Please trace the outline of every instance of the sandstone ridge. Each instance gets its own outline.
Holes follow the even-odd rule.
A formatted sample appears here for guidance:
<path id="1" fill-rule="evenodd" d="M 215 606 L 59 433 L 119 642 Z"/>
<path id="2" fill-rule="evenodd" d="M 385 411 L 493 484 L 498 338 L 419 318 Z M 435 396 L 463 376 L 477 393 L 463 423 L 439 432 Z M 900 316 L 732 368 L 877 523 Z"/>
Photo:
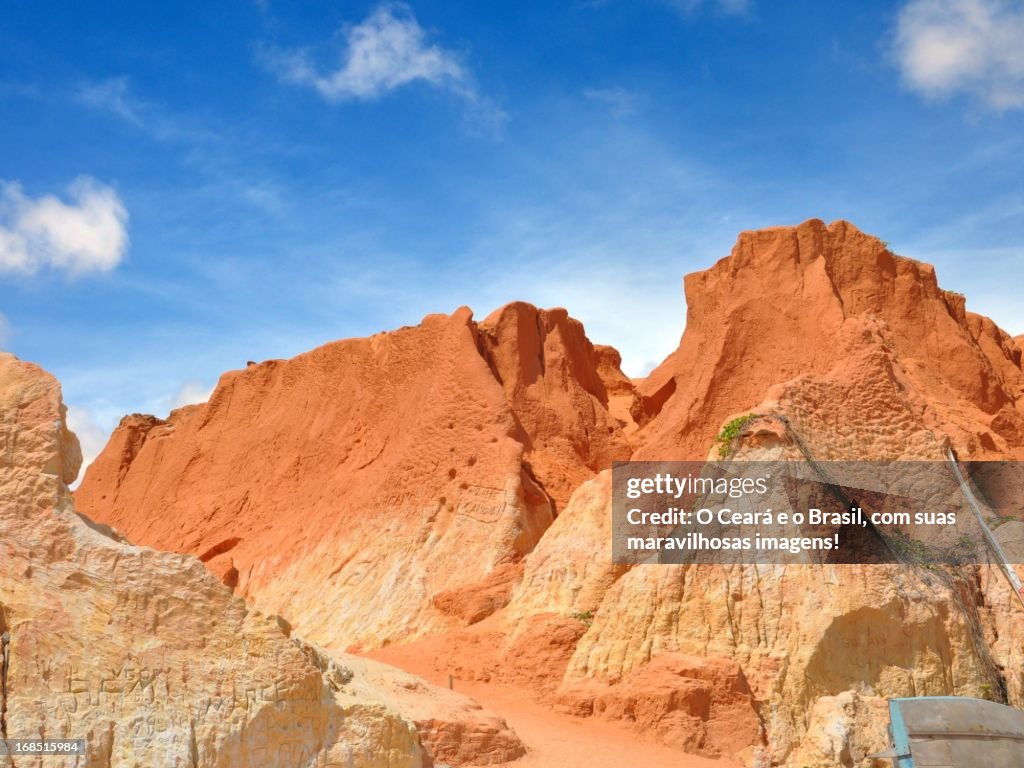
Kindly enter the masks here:
<path id="1" fill-rule="evenodd" d="M 286 620 L 250 610 L 194 558 L 131 545 L 115 532 L 75 512 L 67 485 L 76 477 L 81 458 L 77 439 L 67 431 L 57 381 L 37 367 L 0 352 L 0 590 L 0 634 L 3 638 L 1 724 L 4 738 L 84 738 L 88 751 L 77 764 L 93 768 L 116 766 L 187 765 L 196 768 L 327 766 L 410 768 L 441 761 L 483 764 L 519 757 L 525 749 L 507 723 L 469 699 L 429 685 L 395 669 L 339 654 L 334 658 L 293 634 Z M 31 761 L 0 757 L 0 766 L 64 766 L 66 756 Z M 431 719 L 422 718 L 423 698 L 431 700 Z M 451 745 L 453 731 L 464 737 L 458 748 Z"/>
<path id="2" fill-rule="evenodd" d="M 979 458 L 1024 455 L 1024 379 L 1019 346 L 990 320 L 965 310 L 964 296 L 940 289 L 932 266 L 893 254 L 882 241 L 841 220 L 829 225 L 814 219 L 800 225 L 741 233 L 732 253 L 707 270 L 686 276 L 687 320 L 680 346 L 639 387 L 648 401 L 669 388 L 673 392 L 644 433 L 636 457 L 703 459 L 720 425 L 731 415 L 757 405 L 777 386 L 804 390 L 805 398 L 840 402 L 828 389 L 853 392 L 849 432 L 867 433 L 862 422 L 901 410 L 901 422 L 925 426 L 950 437 L 963 454 Z M 837 458 L 893 458 L 931 452 L 933 447 L 914 443 L 921 436 L 911 435 L 906 450 L 894 445 L 853 445 L 837 434 L 835 443 L 821 447 Z M 818 424 L 830 419 L 826 413 L 816 413 Z"/>
<path id="3" fill-rule="evenodd" d="M 207 404 L 174 411 L 167 420 L 138 415 L 126 417 L 88 472 L 75 498 L 81 511 L 151 546 L 196 555 L 242 595 L 269 612 L 283 613 L 310 638 L 368 647 L 445 629 L 482 617 L 507 601 L 519 560 L 532 549 L 575 487 L 613 460 L 630 454 L 622 423 L 609 413 L 609 389 L 631 385 L 591 344 L 580 325 L 563 310 L 540 310 L 522 303 L 508 305 L 478 324 L 465 307 L 450 316 L 432 314 L 416 327 L 330 344 L 288 361 L 273 361 L 225 374 Z"/>
<path id="4" fill-rule="evenodd" d="M 550 706 L 579 715 L 642 722 L 647 736 L 710 756 L 738 756 L 749 764 L 860 766 L 885 735 L 876 726 L 887 695 L 953 694 L 999 697 L 1022 703 L 1022 623 L 1000 578 L 981 566 L 967 583 L 942 581 L 905 566 L 612 566 L 608 549 L 611 462 L 616 459 L 705 459 L 723 425 L 741 414 L 760 414 L 728 448 L 739 458 L 940 459 L 948 443 L 969 459 L 1024 457 L 1024 381 L 1020 344 L 988 319 L 967 311 L 963 296 L 939 288 L 933 267 L 892 253 L 884 243 L 845 222 L 803 224 L 742 233 L 729 257 L 685 279 L 687 318 L 679 347 L 643 381 L 624 377 L 615 349 L 593 345 L 567 312 L 512 303 L 478 323 L 466 309 L 390 333 L 331 344 L 289 361 L 273 361 L 224 375 L 209 403 L 174 412 L 167 420 L 128 416 L 87 475 L 76 497 L 86 512 L 145 544 L 194 554 L 259 607 L 283 614 L 310 638 L 330 647 L 362 649 L 476 680 L 525 687 Z M 828 739 L 810 727 L 828 722 Z"/>

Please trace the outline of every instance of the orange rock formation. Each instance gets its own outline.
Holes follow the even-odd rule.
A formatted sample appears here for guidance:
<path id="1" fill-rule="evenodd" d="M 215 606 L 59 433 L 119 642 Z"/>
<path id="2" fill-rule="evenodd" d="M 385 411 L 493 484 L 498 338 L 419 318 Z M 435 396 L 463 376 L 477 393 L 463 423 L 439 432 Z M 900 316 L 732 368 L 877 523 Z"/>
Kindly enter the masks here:
<path id="1" fill-rule="evenodd" d="M 1024 457 L 1024 378 L 1021 345 L 988 319 L 966 311 L 963 297 L 941 289 L 931 266 L 892 254 L 882 242 L 845 222 L 811 222 L 741 234 L 731 255 L 686 279 L 687 321 L 680 345 L 650 376 L 634 385 L 622 374 L 615 349 L 593 345 L 567 313 L 512 303 L 478 324 L 465 309 L 396 332 L 331 344 L 289 361 L 275 361 L 224 375 L 209 403 L 176 411 L 166 420 L 127 416 L 75 496 L 82 510 L 142 543 L 194 554 L 256 605 L 287 616 L 307 636 L 330 647 L 371 649 L 387 660 L 389 643 L 411 643 L 420 657 L 468 679 L 526 686 L 551 705 L 580 714 L 640 721 L 650 736 L 686 749 L 778 763 L 854 765 L 882 738 L 875 722 L 883 696 L 929 693 L 984 694 L 1000 666 L 1010 700 L 1022 701 L 1021 659 L 1011 639 L 1024 633 L 1003 585 L 983 568 L 967 596 L 899 566 L 641 566 L 612 566 L 608 549 L 611 462 L 616 459 L 704 459 L 724 422 L 745 412 L 763 414 L 756 436 L 748 431 L 734 447 L 742 456 L 785 458 L 799 445 L 820 459 L 939 458 L 948 439 L 964 457 Z M 833 739 L 809 730 L 809 724 L 829 721 Z"/>
<path id="2" fill-rule="evenodd" d="M 821 389 L 848 390 L 853 396 L 850 413 L 859 412 L 861 435 L 864 420 L 887 419 L 900 410 L 901 427 L 927 426 L 950 436 L 961 452 L 978 458 L 1015 455 L 1024 447 L 1024 383 L 1019 346 L 990 320 L 965 310 L 965 297 L 939 288 L 932 266 L 892 254 L 882 241 L 841 220 L 828 226 L 815 219 L 799 225 L 742 233 L 730 256 L 686 278 L 687 322 L 679 348 L 640 385 L 645 401 L 660 411 L 642 436 L 636 458 L 704 458 L 715 434 L 726 418 L 760 403 L 775 385 L 804 382 L 809 397 L 841 402 Z M 905 453 L 892 446 L 843 445 L 828 446 L 836 458 L 897 457 Z"/>
<path id="3" fill-rule="evenodd" d="M 273 361 L 224 375 L 208 403 L 174 411 L 167 420 L 135 415 L 126 418 L 91 468 L 75 497 L 81 509 L 147 545 L 194 554 L 243 595 L 269 611 L 285 613 L 303 633 L 359 647 L 406 639 L 481 618 L 505 603 L 516 578 L 515 564 L 535 545 L 575 486 L 629 451 L 620 423 L 608 414 L 608 386 L 622 386 L 623 376 L 607 364 L 564 310 L 541 311 L 524 304 L 512 304 L 477 324 L 468 309 L 427 317 L 418 327 L 330 344 L 288 361 Z"/>

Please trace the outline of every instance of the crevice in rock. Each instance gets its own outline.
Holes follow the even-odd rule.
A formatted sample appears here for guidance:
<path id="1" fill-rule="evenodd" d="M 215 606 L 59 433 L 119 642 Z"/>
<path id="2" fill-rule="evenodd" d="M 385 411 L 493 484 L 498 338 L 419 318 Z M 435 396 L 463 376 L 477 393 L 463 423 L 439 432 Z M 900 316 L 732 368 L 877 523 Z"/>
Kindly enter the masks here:
<path id="1" fill-rule="evenodd" d="M 951 573 L 945 578 L 956 603 L 962 612 L 980 667 L 979 672 L 992 699 L 998 703 L 1009 704 L 1009 693 L 1004 669 L 996 662 L 985 634 L 979 603 L 984 604 L 984 594 L 981 588 L 979 571 L 971 578 L 957 577 Z"/>
<path id="2" fill-rule="evenodd" d="M 630 409 L 631 415 L 638 426 L 643 427 L 658 415 L 671 397 L 675 394 L 677 386 L 676 379 L 673 377 L 652 394 L 648 396 L 637 395 Z"/>
<path id="3" fill-rule="evenodd" d="M 521 463 L 522 470 L 535 485 L 539 491 L 546 499 L 550 507 L 552 518 L 557 518 L 560 512 L 556 501 L 545 487 L 542 481 L 538 478 L 531 465 L 525 458 Z"/>
<path id="4" fill-rule="evenodd" d="M 540 310 L 535 313 L 535 321 L 538 339 L 538 359 L 541 376 L 546 375 L 546 368 L 545 349 L 544 345 L 546 334 L 542 321 Z"/>
<path id="5" fill-rule="evenodd" d="M 6 610 L 0 604 L 0 739 L 6 742 L 8 738 L 7 721 L 8 699 L 8 679 L 10 663 L 10 645 L 11 639 Z M 13 765 L 13 760 L 9 760 L 10 764 Z"/>
<path id="6" fill-rule="evenodd" d="M 473 323 L 475 343 L 478 353 L 487 365 L 492 375 L 499 385 L 503 387 L 504 383 L 499 371 L 493 355 L 490 350 L 490 346 L 496 346 L 497 342 L 495 335 L 486 329 L 482 328 L 477 324 Z"/>
<path id="7" fill-rule="evenodd" d="M 190 768 L 199 768 L 199 763 L 198 750 L 195 729 L 195 723 L 193 720 L 190 724 Z"/>
<path id="8" fill-rule="evenodd" d="M 199 556 L 200 561 L 205 563 L 220 555 L 227 553 L 236 547 L 242 540 L 240 537 L 231 537 L 218 543 Z"/>

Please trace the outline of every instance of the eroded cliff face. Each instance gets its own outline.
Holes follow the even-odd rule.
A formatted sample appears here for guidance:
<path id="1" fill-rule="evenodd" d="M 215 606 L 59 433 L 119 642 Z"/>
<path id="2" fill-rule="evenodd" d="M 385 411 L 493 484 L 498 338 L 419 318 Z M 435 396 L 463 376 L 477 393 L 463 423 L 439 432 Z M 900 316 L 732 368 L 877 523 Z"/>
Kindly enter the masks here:
<path id="1" fill-rule="evenodd" d="M 1020 344 L 938 285 L 932 267 L 893 255 L 882 242 L 847 223 L 812 222 L 742 234 L 731 256 L 686 279 L 687 325 L 678 350 L 636 387 L 621 374 L 614 349 L 593 346 L 565 312 L 511 304 L 477 325 L 466 312 L 428 318 L 416 328 L 325 347 L 288 362 L 269 363 L 225 376 L 209 404 L 174 413 L 167 422 L 137 416 L 124 421 L 77 494 L 87 510 L 147 543 L 201 554 L 211 567 L 324 643 L 369 647 L 412 640 L 443 669 L 477 680 L 508 680 L 577 715 L 639 721 L 645 733 L 686 750 L 781 765 L 860 766 L 884 738 L 884 697 L 896 695 L 961 694 L 1021 700 L 1024 624 L 1001 580 L 982 568 L 967 582 L 950 582 L 906 566 L 614 566 L 610 554 L 610 464 L 613 459 L 705 459 L 723 423 L 740 414 L 762 414 L 731 448 L 738 458 L 941 459 L 947 440 L 966 458 L 1003 458 L 1024 456 L 1024 384 Z M 389 384 L 401 370 L 405 387 Z"/>
<path id="2" fill-rule="evenodd" d="M 477 325 L 468 310 L 428 317 L 417 327 L 331 344 L 288 361 L 273 361 L 224 375 L 208 403 L 176 411 L 166 421 L 140 416 L 127 417 L 86 476 L 76 497 L 82 511 L 123 531 L 132 541 L 196 555 L 257 606 L 284 614 L 306 635 L 321 641 L 369 648 L 478 620 L 505 603 L 519 572 L 516 564 L 534 547 L 573 487 L 613 460 L 630 454 L 618 422 L 609 416 L 607 389 L 593 348 L 580 325 L 561 310 L 544 311 L 514 303 Z"/>
<path id="3" fill-rule="evenodd" d="M 516 438 L 525 448 L 525 458 L 534 474 L 561 511 L 576 488 L 615 459 L 625 459 L 632 453 L 623 433 L 623 426 L 610 411 L 610 400 L 624 389 L 632 396 L 632 385 L 619 369 L 621 361 L 608 354 L 610 348 L 596 349 L 587 338 L 582 325 L 563 309 L 542 310 L 519 301 L 495 311 L 479 325 L 482 350 L 503 390 L 517 425 Z"/>
<path id="4" fill-rule="evenodd" d="M 58 384 L 41 369 L 0 352 L 0 636 L 4 637 L 2 723 L 4 736 L 11 738 L 86 738 L 89 752 L 78 764 L 94 768 L 114 766 L 287 767 L 303 764 L 412 768 L 421 764 L 422 752 L 413 723 L 387 704 L 368 682 L 290 633 L 285 622 L 249 610 L 194 559 L 131 545 L 76 514 L 67 485 L 75 478 L 81 459 L 77 441 L 66 429 Z M 67 756 L 0 758 L 0 764 L 13 767 L 66 765 Z"/>
<path id="5" fill-rule="evenodd" d="M 609 570 L 598 567 L 612 560 L 607 536 L 589 557 L 554 558 L 553 553 L 571 547 L 572 534 L 564 538 L 546 538 L 525 563 L 526 579 L 505 612 L 512 637 L 540 621 L 592 614 L 592 620 L 562 670 L 556 701 L 576 712 L 607 718 L 643 707 L 647 732 L 667 742 L 709 754 L 743 754 L 753 762 L 759 757 L 773 765 L 863 765 L 862 758 L 885 747 L 875 717 L 859 720 L 856 713 L 883 713 L 886 696 L 937 695 L 993 696 L 998 691 L 1000 674 L 986 639 L 988 601 L 976 582 L 953 584 L 925 571 L 898 565 L 847 566 L 831 565 L 647 565 L 630 568 L 610 584 Z M 611 518 L 610 483 L 602 476 L 581 488 L 551 534 L 572 530 L 570 516 Z M 761 461 L 802 458 L 794 445 L 781 440 L 768 447 L 741 437 L 735 458 Z M 810 721 L 828 717 L 831 741 L 812 730 Z M 681 667 L 664 666 L 681 655 L 689 662 Z M 818 753 L 839 744 L 835 754 Z M 1011 605 L 1003 598 L 996 613 Z"/>
<path id="6" fill-rule="evenodd" d="M 842 221 L 828 225 L 813 219 L 800 225 L 742 233 L 731 254 L 707 270 L 686 277 L 687 321 L 680 347 L 640 385 L 643 395 L 661 408 L 643 434 L 637 457 L 702 459 L 721 424 L 733 413 L 759 405 L 773 386 L 794 382 L 792 389 L 805 388 L 804 399 L 830 406 L 840 401 L 821 387 L 856 395 L 861 416 L 845 428 L 858 441 L 869 433 L 859 421 L 909 410 L 913 422 L 949 436 L 963 454 L 978 458 L 1020 455 L 1024 447 L 1024 387 L 1019 346 L 988 319 L 966 311 L 963 296 L 940 289 L 932 266 L 892 254 L 883 242 Z M 905 453 L 895 446 L 904 423 L 886 429 L 888 445 L 819 441 L 819 449 L 845 458 L 914 456 L 923 449 L 915 446 Z M 842 414 L 821 413 L 816 417 L 839 424 Z M 904 410 L 889 403 L 892 397 L 907 405 Z M 844 379 L 857 376 L 857 387 Z"/>
<path id="7" fill-rule="evenodd" d="M 774 765 L 865 765 L 866 754 L 883 749 L 886 697 L 938 694 L 1001 697 L 1022 704 L 1019 641 L 1024 635 L 1024 619 L 997 571 L 979 567 L 975 577 L 952 581 L 909 566 L 641 566 L 619 572 L 612 566 L 608 532 L 611 513 L 610 479 L 606 474 L 586 483 L 524 564 L 524 579 L 504 614 L 513 636 L 537 622 L 594 614 L 561 674 L 560 700 L 568 706 L 600 716 L 637 706 L 637 681 L 645 681 L 648 730 L 675 741 L 678 711 L 707 713 L 688 729 L 698 748 L 714 753 L 735 745 L 721 736 L 723 718 L 730 733 L 744 732 L 736 703 L 722 712 L 678 704 L 711 673 L 691 664 L 686 673 L 664 670 L 654 684 L 660 660 L 684 654 L 718 671 L 724 663 L 739 663 L 739 674 L 729 690 L 750 689 L 763 730 L 760 755 Z M 963 454 L 982 459 L 1021 456 L 1022 377 L 1019 345 L 987 319 L 964 311 L 963 298 L 938 289 L 931 267 L 890 255 L 882 243 L 841 222 L 827 227 L 813 220 L 799 227 L 742 234 L 732 256 L 686 280 L 689 320 L 679 349 L 641 385 L 649 420 L 636 436 L 635 459 L 706 458 L 723 423 L 740 414 L 760 413 L 731 448 L 736 460 L 771 460 L 942 459 L 947 439 Z M 675 698 L 650 694 L 665 688 L 677 691 Z"/>

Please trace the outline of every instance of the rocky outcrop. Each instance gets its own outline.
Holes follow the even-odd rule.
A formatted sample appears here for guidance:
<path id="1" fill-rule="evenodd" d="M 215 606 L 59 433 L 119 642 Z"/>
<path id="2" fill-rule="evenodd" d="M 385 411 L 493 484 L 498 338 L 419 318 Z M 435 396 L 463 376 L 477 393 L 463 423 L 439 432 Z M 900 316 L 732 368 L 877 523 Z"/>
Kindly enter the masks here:
<path id="1" fill-rule="evenodd" d="M 415 727 L 356 672 L 292 635 L 284 620 L 250 611 L 194 559 L 126 544 L 75 513 L 67 486 L 76 476 L 81 457 L 76 439 L 66 430 L 58 383 L 41 369 L 0 352 L 0 634 L 3 638 L 1 735 L 11 738 L 85 738 L 88 752 L 77 764 L 93 768 L 112 766 L 287 767 L 306 764 L 395 768 L 420 766 L 422 753 Z M 66 765 L 67 757 L 0 759 L 0 765 L 17 767 Z"/>
<path id="2" fill-rule="evenodd" d="M 857 766 L 861 768 L 891 768 L 892 759 L 870 759 L 871 755 L 885 751 L 890 744 L 887 729 L 889 717 L 887 700 L 878 696 L 866 696 L 854 691 L 846 691 L 836 696 L 823 696 L 816 700 L 810 711 L 806 736 L 788 762 L 792 765 L 810 768 L 832 768 L 836 766 Z"/>
<path id="3" fill-rule="evenodd" d="M 808 718 L 820 699 L 855 690 L 875 697 L 942 694 L 992 696 L 997 675 L 987 649 L 979 647 L 980 621 L 972 606 L 983 598 L 976 588 L 967 593 L 929 573 L 898 565 L 783 565 L 763 566 L 663 565 L 634 567 L 620 577 L 606 593 L 586 634 L 580 639 L 563 679 L 567 689 L 583 684 L 625 685 L 666 653 L 732 660 L 740 665 L 767 733 L 766 752 L 773 764 L 791 764 L 792 752 L 808 735 Z M 788 449 L 786 445 L 746 447 L 741 441 L 737 458 L 765 460 Z M 870 741 L 864 734 L 854 733 L 851 738 Z"/>
<path id="4" fill-rule="evenodd" d="M 886 398 L 893 392 L 912 410 L 914 421 L 951 437 L 963 454 L 981 458 L 1021 454 L 1024 449 L 1024 376 L 1021 372 L 1019 346 L 986 319 L 965 311 L 964 296 L 940 289 L 932 266 L 892 254 L 883 242 L 840 220 L 830 225 L 814 219 L 795 227 L 781 227 L 742 233 L 731 254 L 707 270 L 686 276 L 687 322 L 680 346 L 641 386 L 642 396 L 658 410 L 642 436 L 636 457 L 703 459 L 720 425 L 732 414 L 759 405 L 773 386 L 794 382 L 833 381 L 840 390 L 858 392 L 842 378 L 853 374 L 873 390 L 864 396 L 874 400 L 864 416 L 870 419 L 888 410 Z M 882 454 L 842 445 L 834 452 L 850 458 Z M 808 391 L 806 399 L 828 394 Z M 849 430 L 867 434 L 854 423 Z"/>
<path id="5" fill-rule="evenodd" d="M 368 648 L 478 621 L 506 603 L 518 577 L 516 563 L 535 546 L 574 487 L 614 460 L 630 454 L 619 421 L 608 414 L 609 388 L 629 383 L 588 341 L 580 324 L 561 310 L 544 311 L 514 303 L 476 324 L 469 310 L 427 317 L 418 327 L 330 344 L 288 361 L 273 361 L 224 375 L 208 403 L 174 411 L 166 421 L 142 416 L 127 417 L 87 474 L 75 497 L 82 511 L 146 545 L 193 554 L 258 607 L 283 615 L 309 637 L 327 643 Z"/>
<path id="6" fill-rule="evenodd" d="M 729 448 L 738 459 L 873 459 L 941 459 L 947 439 L 964 455 L 989 458 L 1020 455 L 1020 347 L 990 321 L 965 311 L 963 298 L 940 290 L 930 267 L 891 255 L 880 242 L 841 222 L 828 227 L 814 220 L 798 227 L 743 234 L 731 257 L 687 279 L 688 323 L 679 349 L 640 386 L 643 427 L 634 435 L 636 459 L 704 458 L 719 451 L 714 439 L 724 424 L 740 414 L 761 413 Z M 1020 701 L 1019 656 L 1013 649 L 1024 628 L 1000 579 L 983 567 L 978 580 L 950 581 L 907 566 L 648 566 L 614 569 L 608 544 L 612 496 L 607 476 L 584 484 L 524 564 L 524 579 L 504 614 L 514 633 L 541 617 L 593 615 L 563 673 L 560 696 L 597 686 L 606 716 L 635 708 L 635 681 L 676 655 L 737 662 L 752 693 L 766 735 L 762 757 L 774 765 L 865 765 L 863 756 L 884 746 L 876 711 L 887 696 L 939 694 L 998 696 L 1004 684 L 1012 701 Z M 714 714 L 707 710 L 705 720 L 686 729 L 694 738 L 717 733 Z M 655 697 L 662 708 L 644 716 L 656 723 L 673 709 Z M 693 749 L 722 749 L 710 736 Z"/>
<path id="7" fill-rule="evenodd" d="M 570 501 L 564 513 L 558 518 L 537 547 L 526 560 L 523 577 L 503 617 L 515 626 L 520 619 L 543 613 L 552 613 L 568 616 L 592 616 L 615 581 L 627 570 L 627 566 L 614 564 L 611 555 L 611 470 L 605 470 L 594 479 L 580 486 Z"/>
<path id="8" fill-rule="evenodd" d="M 173 413 L 166 422 L 138 416 L 125 422 L 87 476 L 78 497 L 89 512 L 148 543 L 197 554 L 239 592 L 288 617 L 316 640 L 370 649 L 383 660 L 413 653 L 436 659 L 436 670 L 477 681 L 500 680 L 531 688 L 545 701 L 583 716 L 633 721 L 658 739 L 688 750 L 776 765 L 858 765 L 885 739 L 877 724 L 886 696 L 957 694 L 1022 701 L 1021 620 L 1003 583 L 984 567 L 960 581 L 901 565 L 703 565 L 615 566 L 609 552 L 611 489 L 608 468 L 614 459 L 705 459 L 724 424 L 740 415 L 760 414 L 727 448 L 739 459 L 940 459 L 948 441 L 966 458 L 1024 457 L 1024 380 L 1021 345 L 987 319 L 967 311 L 963 297 L 940 288 L 932 267 L 892 254 L 882 242 L 845 223 L 812 222 L 742 234 L 730 257 L 686 279 L 687 324 L 678 350 L 636 387 L 622 375 L 614 349 L 593 346 L 566 312 L 512 304 L 477 324 L 466 311 L 427 318 L 416 328 L 333 344 L 299 357 L 225 375 L 209 403 Z"/>
<path id="9" fill-rule="evenodd" d="M 616 459 L 626 459 L 632 452 L 623 435 L 622 426 L 609 412 L 610 396 L 634 391 L 632 385 L 619 368 L 621 361 L 610 354 L 608 347 L 595 348 L 587 338 L 582 325 L 563 309 L 541 310 L 520 301 L 493 312 L 479 326 L 484 355 L 504 391 L 517 425 L 516 439 L 524 445 L 530 470 L 556 502 L 556 510 L 563 508 L 575 488 Z"/>
<path id="10" fill-rule="evenodd" d="M 505 764 L 526 755 L 526 748 L 504 719 L 485 709 L 470 697 L 430 684 L 419 678 L 373 660 L 338 654 L 354 674 L 371 687 L 375 694 L 414 723 L 424 749 L 424 765 L 428 768 L 445 765 L 451 766 Z"/>
<path id="11" fill-rule="evenodd" d="M 560 690 L 558 700 L 560 708 L 580 716 L 632 722 L 642 732 L 680 750 L 712 756 L 733 756 L 763 742 L 763 731 L 756 702 L 739 664 L 735 660 L 673 653 L 660 653 L 641 669 L 615 684 L 600 683 L 592 679 L 571 681 Z"/>

